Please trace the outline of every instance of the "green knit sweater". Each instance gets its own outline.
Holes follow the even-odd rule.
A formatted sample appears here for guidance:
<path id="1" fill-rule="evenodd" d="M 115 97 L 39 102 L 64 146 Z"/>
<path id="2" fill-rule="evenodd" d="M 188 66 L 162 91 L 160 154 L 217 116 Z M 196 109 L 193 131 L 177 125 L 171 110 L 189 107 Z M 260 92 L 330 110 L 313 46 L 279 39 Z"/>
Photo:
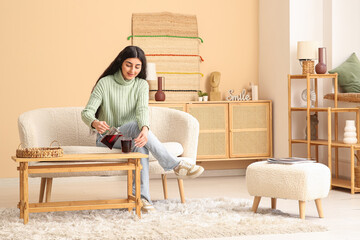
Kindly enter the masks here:
<path id="1" fill-rule="evenodd" d="M 100 79 L 96 85 L 85 108 L 81 113 L 83 121 L 91 128 L 91 124 L 94 120 L 105 121 L 110 126 L 118 127 L 126 123 L 133 121 L 137 121 L 140 131 L 143 126 L 149 127 L 149 115 L 148 110 L 149 88 L 148 83 L 144 80 L 137 77 L 131 80 L 124 80 L 124 79 L 120 70 L 113 75 L 109 75 Z M 99 107 L 98 119 L 96 119 L 95 114 Z"/>

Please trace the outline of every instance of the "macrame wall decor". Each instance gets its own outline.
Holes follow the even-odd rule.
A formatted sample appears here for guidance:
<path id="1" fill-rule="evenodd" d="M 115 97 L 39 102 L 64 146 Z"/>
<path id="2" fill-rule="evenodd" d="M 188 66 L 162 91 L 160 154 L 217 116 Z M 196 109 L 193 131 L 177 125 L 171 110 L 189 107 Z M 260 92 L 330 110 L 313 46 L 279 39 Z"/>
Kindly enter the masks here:
<path id="1" fill-rule="evenodd" d="M 200 64 L 203 60 L 199 53 L 199 45 L 204 41 L 198 36 L 197 19 L 195 15 L 185 15 L 165 12 L 161 13 L 134 13 L 132 16 L 132 35 L 127 38 L 132 41 L 132 45 L 138 46 L 144 50 L 148 62 L 156 63 L 157 76 L 165 77 L 165 86 L 163 86 L 166 96 L 166 100 L 174 100 L 193 101 L 197 100 L 197 91 L 200 90 L 200 81 L 203 75 L 200 71 Z M 154 96 L 157 90 L 157 81 L 149 81 L 150 91 L 150 100 L 154 100 Z"/>

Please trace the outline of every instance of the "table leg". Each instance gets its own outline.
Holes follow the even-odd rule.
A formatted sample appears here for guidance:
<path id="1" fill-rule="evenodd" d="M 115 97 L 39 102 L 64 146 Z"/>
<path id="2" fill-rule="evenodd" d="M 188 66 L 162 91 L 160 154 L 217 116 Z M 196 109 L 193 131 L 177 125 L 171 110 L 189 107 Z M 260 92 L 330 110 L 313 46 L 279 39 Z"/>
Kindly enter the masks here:
<path id="1" fill-rule="evenodd" d="M 23 164 L 23 198 L 24 200 L 23 209 L 24 207 L 23 212 L 24 224 L 27 224 L 29 220 L 29 205 L 28 188 L 28 164 L 29 163 L 25 162 Z"/>
<path id="2" fill-rule="evenodd" d="M 46 186 L 47 178 L 43 177 L 41 179 L 40 190 L 39 199 L 39 203 L 42 203 L 44 198 L 45 186 Z"/>
<path id="3" fill-rule="evenodd" d="M 134 194 L 132 192 L 133 175 L 133 170 L 128 170 L 127 173 L 128 171 L 127 176 L 127 190 L 128 200 L 130 203 L 130 195 Z M 133 208 L 128 208 L 128 211 L 131 212 Z"/>
<path id="4" fill-rule="evenodd" d="M 136 159 L 135 168 L 135 189 L 136 207 L 136 213 L 140 219 L 141 217 L 141 205 L 140 188 L 140 168 L 141 170 L 140 158 Z"/>
<path id="5" fill-rule="evenodd" d="M 20 197 L 19 207 L 20 213 L 20 219 L 23 219 L 24 217 L 24 191 L 23 193 L 24 186 L 23 169 L 23 164 L 21 161 L 19 164 L 19 181 Z"/>
<path id="6" fill-rule="evenodd" d="M 350 181 L 351 185 L 351 194 L 355 194 L 355 176 L 354 159 L 354 153 L 355 155 L 354 145 L 351 145 L 351 149 L 350 147 L 351 153 L 351 157 L 350 161 L 351 161 L 350 165 L 351 173 L 351 177 Z"/>

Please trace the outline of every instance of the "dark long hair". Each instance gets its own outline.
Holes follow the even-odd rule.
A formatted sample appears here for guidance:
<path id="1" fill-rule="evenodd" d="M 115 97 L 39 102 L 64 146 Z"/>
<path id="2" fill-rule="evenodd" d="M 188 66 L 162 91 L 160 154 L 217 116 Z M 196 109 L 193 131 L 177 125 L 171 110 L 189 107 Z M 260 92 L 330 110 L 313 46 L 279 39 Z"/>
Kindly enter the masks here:
<path id="1" fill-rule="evenodd" d="M 100 79 L 106 76 L 115 74 L 118 70 L 121 70 L 122 65 L 125 60 L 129 58 L 138 58 L 141 62 L 142 63 L 141 70 L 137 77 L 144 79 L 146 79 L 146 73 L 147 63 L 144 51 L 140 48 L 136 46 L 128 46 L 124 48 L 112 62 L 98 79 L 94 86 L 92 90 L 93 91 L 96 85 Z"/>

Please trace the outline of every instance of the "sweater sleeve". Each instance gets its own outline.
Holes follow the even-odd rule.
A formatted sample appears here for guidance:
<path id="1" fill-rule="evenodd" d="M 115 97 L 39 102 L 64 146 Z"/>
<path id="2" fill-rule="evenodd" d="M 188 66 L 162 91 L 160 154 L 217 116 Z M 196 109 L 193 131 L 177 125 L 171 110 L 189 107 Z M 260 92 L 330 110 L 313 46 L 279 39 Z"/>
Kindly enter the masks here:
<path id="1" fill-rule="evenodd" d="M 149 110 L 148 106 L 149 96 L 149 87 L 148 83 L 144 80 L 142 80 L 140 85 L 139 88 L 139 92 L 138 99 L 136 105 L 136 117 L 138 124 L 139 129 L 141 130 L 143 126 L 147 126 L 149 129 L 150 124 L 149 123 Z"/>
<path id="2" fill-rule="evenodd" d="M 96 120 L 95 114 L 102 102 L 103 91 L 103 87 L 100 80 L 96 85 L 93 91 L 90 96 L 90 98 L 85 108 L 82 110 L 81 115 L 83 122 L 91 128 L 92 128 L 91 123 L 95 120 Z"/>

